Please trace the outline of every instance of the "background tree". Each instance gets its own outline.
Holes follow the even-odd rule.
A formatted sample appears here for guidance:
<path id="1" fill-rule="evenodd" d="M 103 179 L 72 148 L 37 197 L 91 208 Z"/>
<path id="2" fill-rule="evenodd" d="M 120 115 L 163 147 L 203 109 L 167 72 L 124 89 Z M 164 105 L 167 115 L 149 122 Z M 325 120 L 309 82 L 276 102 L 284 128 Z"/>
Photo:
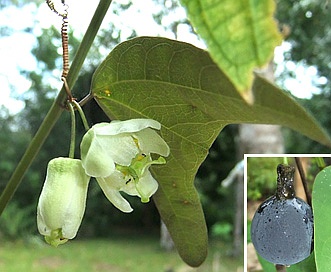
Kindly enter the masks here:
<path id="1" fill-rule="evenodd" d="M 331 37 L 330 5 L 330 1 L 316 1 L 312 0 L 308 1 L 289 1 L 277 0 L 277 11 L 276 16 L 280 23 L 280 25 L 284 30 L 286 41 L 290 43 L 291 47 L 288 51 L 284 52 L 285 70 L 279 77 L 277 81 L 280 85 L 285 86 L 285 82 L 287 78 L 296 77 L 295 70 L 286 68 L 286 62 L 294 62 L 298 68 L 300 66 L 307 67 L 312 66 L 316 68 L 318 72 L 313 82 L 320 92 L 312 95 L 311 99 L 299 99 L 303 106 L 312 112 L 324 127 L 330 134 L 331 128 L 330 108 L 331 100 L 331 91 L 330 68 L 331 57 L 330 53 Z M 284 134 L 286 139 L 286 150 L 291 153 L 295 153 L 298 147 L 304 152 L 309 153 L 326 153 L 325 147 L 307 138 L 292 131 L 284 130 Z"/>

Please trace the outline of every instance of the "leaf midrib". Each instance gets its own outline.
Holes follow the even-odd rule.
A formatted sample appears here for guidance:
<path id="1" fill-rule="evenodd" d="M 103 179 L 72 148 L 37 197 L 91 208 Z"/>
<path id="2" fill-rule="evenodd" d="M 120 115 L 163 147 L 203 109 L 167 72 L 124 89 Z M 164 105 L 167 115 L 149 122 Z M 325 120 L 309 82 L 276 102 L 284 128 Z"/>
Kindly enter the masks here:
<path id="1" fill-rule="evenodd" d="M 192 92 L 201 93 L 203 97 L 203 95 L 212 95 L 217 97 L 217 101 L 223 101 L 220 103 L 224 104 L 225 99 L 232 101 L 228 103 L 232 103 L 245 108 L 243 108 L 243 112 L 248 109 L 252 113 L 254 109 L 258 111 L 260 115 L 274 115 L 281 116 L 286 119 L 290 117 L 296 120 L 299 118 L 293 113 L 289 114 L 288 112 L 284 112 L 280 109 L 276 108 L 272 108 L 258 104 L 254 104 L 250 107 L 240 96 L 236 97 L 228 96 L 223 94 L 217 93 L 194 87 L 187 86 L 175 83 L 155 80 L 143 79 L 132 79 L 128 80 L 122 80 L 118 81 L 106 86 L 96 88 L 95 90 L 113 89 L 110 87 L 123 84 L 138 84 L 141 82 L 145 84 L 148 83 L 169 85 L 171 87 L 167 88 L 170 90 L 174 87 L 179 88 L 183 88 L 191 91 Z M 267 118 L 255 118 L 257 119 L 246 118 L 220 119 L 220 118 L 214 121 L 224 122 L 225 125 L 232 124 L 237 124 L 245 122 L 251 123 L 255 123 L 258 121 L 262 121 L 268 119 L 270 120 L 264 124 L 278 124 L 274 119 L 268 116 Z M 117 101 L 112 99 L 109 97 L 104 97 L 104 99 L 107 99 L 119 104 L 146 117 L 146 118 L 150 118 L 137 110 Z M 279 124 L 285 126 L 287 124 Z M 167 107 L 167 104 L 162 106 Z M 188 140 L 189 142 L 193 141 Z M 170 128 L 167 129 L 171 130 Z M 94 91 L 92 92 L 98 92 Z"/>

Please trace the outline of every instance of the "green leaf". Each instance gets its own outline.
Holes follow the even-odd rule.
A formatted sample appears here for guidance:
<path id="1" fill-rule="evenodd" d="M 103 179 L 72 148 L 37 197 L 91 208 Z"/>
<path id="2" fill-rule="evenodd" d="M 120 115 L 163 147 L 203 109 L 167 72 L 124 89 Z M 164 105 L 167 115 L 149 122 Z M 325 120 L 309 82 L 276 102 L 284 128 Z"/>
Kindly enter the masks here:
<path id="1" fill-rule="evenodd" d="M 273 16 L 275 8 L 275 4 L 274 0 L 232 1 L 234 0 L 181 0 L 188 12 L 188 16 L 198 33 L 205 41 L 212 58 L 227 75 L 245 99 L 250 100 L 250 92 L 253 79 L 253 69 L 257 67 L 261 67 L 266 64 L 272 59 L 274 48 L 281 43 L 282 39 Z"/>
<path id="2" fill-rule="evenodd" d="M 313 188 L 312 201 L 314 217 L 314 243 L 315 259 L 317 268 L 319 272 L 330 271 L 331 263 L 331 235 L 330 237 L 331 230 L 331 203 L 330 199 L 331 191 L 331 166 L 328 166 L 318 173 L 315 179 Z"/>
<path id="3" fill-rule="evenodd" d="M 314 258 L 314 254 L 312 253 L 309 257 L 299 263 L 292 265 L 291 266 L 286 268 L 286 271 L 289 272 L 315 272 L 316 270 L 316 268 Z M 275 265 L 267 261 L 257 254 L 258 256 L 259 261 L 263 268 L 263 271 L 266 272 L 276 272 Z"/>
<path id="4" fill-rule="evenodd" d="M 247 244 L 252 242 L 251 239 L 251 225 L 252 221 L 251 220 L 247 220 L 247 242 L 246 240 Z"/>
<path id="5" fill-rule="evenodd" d="M 298 263 L 287 268 L 287 272 L 315 272 L 317 271 L 315 261 L 314 253 L 311 253 L 309 257 L 299 263 Z"/>
<path id="6" fill-rule="evenodd" d="M 154 200 L 161 215 L 171 234 L 180 255 L 189 265 L 198 266 L 203 262 L 207 253 L 207 232 L 205 221 L 198 194 L 193 183 L 196 172 L 208 153 L 209 148 L 224 126 L 235 123 L 262 123 L 281 124 L 294 128 L 314 139 L 331 146 L 331 141 L 304 109 L 282 91 L 261 78 L 257 78 L 254 84 L 254 91 L 256 95 L 256 105 L 250 106 L 243 100 L 227 77 L 222 73 L 205 51 L 188 44 L 163 38 L 140 37 L 123 43 L 117 46 L 97 69 L 92 80 L 92 93 L 107 115 L 112 119 L 150 118 L 158 121 L 162 124 L 161 135 L 169 145 L 171 152 L 166 165 L 153 166 L 152 170 L 160 186 Z"/>

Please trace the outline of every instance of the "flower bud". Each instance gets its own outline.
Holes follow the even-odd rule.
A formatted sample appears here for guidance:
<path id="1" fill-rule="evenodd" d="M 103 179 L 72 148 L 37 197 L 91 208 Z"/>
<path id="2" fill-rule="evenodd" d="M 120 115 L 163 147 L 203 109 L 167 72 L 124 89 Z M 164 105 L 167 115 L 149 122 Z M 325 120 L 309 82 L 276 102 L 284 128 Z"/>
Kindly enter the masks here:
<path id="1" fill-rule="evenodd" d="M 60 157 L 51 160 L 48 165 L 46 178 L 39 200 L 37 210 L 37 223 L 39 232 L 45 236 L 45 240 L 50 244 L 54 246 L 65 243 L 69 239 L 73 239 L 76 235 L 82 220 L 85 210 L 88 185 L 90 178 L 85 172 L 80 160 Z"/>

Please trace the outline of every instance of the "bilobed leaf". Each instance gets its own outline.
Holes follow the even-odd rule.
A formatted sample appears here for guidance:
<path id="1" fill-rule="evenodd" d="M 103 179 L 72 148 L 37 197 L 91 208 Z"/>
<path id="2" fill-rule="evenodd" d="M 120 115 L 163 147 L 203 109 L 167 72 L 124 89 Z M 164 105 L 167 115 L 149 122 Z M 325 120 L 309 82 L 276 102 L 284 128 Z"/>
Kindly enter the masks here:
<path id="1" fill-rule="evenodd" d="M 227 75 L 240 93 L 245 99 L 250 100 L 250 92 L 253 79 L 253 69 L 267 64 L 272 58 L 275 46 L 279 45 L 282 39 L 273 16 L 275 8 L 275 0 L 269 0 L 238 1 L 228 0 L 181 0 L 182 4 L 186 7 L 189 18 L 196 29 L 198 34 L 203 38 L 213 59 Z"/>
<path id="2" fill-rule="evenodd" d="M 92 93 L 107 115 L 112 119 L 150 118 L 158 121 L 162 124 L 161 135 L 169 145 L 171 152 L 166 165 L 152 167 L 153 173 L 160 185 L 154 199 L 161 216 L 167 226 L 181 256 L 189 265 L 198 266 L 204 261 L 207 253 L 207 232 L 205 221 L 198 194 L 193 183 L 196 172 L 208 153 L 209 148 L 225 125 L 237 123 L 253 123 L 282 124 L 297 130 L 322 143 L 331 145 L 331 141 L 311 117 L 291 98 L 282 91 L 261 78 L 257 78 L 254 84 L 254 90 L 256 97 L 256 105 L 250 106 L 243 100 L 227 77 L 223 74 L 205 51 L 188 44 L 163 38 L 140 37 L 123 43 L 117 46 L 95 72 L 92 82 Z"/>
<path id="3" fill-rule="evenodd" d="M 330 271 L 331 263 L 331 235 L 330 237 L 331 229 L 331 203 L 330 199 L 331 191 L 331 166 L 328 166 L 321 171 L 316 177 L 314 183 L 313 189 L 312 200 L 314 219 L 314 246 L 316 267 L 319 272 Z"/>

